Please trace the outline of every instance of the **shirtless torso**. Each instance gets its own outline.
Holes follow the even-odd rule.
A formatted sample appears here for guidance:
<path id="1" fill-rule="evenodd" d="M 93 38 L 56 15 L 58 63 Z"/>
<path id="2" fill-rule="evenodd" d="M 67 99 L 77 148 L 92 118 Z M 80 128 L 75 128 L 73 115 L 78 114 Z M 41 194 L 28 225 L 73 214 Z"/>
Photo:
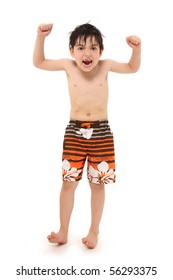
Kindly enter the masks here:
<path id="1" fill-rule="evenodd" d="M 44 52 L 44 41 L 46 36 L 50 34 L 52 28 L 52 24 L 47 25 L 40 25 L 38 29 L 33 60 L 35 66 L 44 70 L 57 71 L 65 71 L 67 76 L 68 85 L 71 105 L 70 118 L 83 121 L 103 120 L 108 118 L 107 112 L 108 96 L 108 71 L 119 73 L 132 73 L 137 71 L 140 65 L 140 39 L 134 35 L 126 38 L 127 43 L 133 50 L 130 60 L 126 63 L 119 62 L 110 59 L 100 60 L 102 53 L 98 43 L 94 37 L 88 37 L 85 42 L 81 39 L 77 40 L 74 48 L 70 48 L 71 56 L 75 59 L 59 59 L 57 60 L 45 59 Z"/>
<path id="2" fill-rule="evenodd" d="M 92 72 L 92 77 L 90 73 L 86 73 L 79 70 L 74 61 L 70 60 L 66 61 L 67 68 L 66 72 L 67 76 L 71 105 L 70 118 L 80 120 L 100 120 L 107 119 L 108 88 L 107 75 L 108 77 L 109 66 L 106 60 L 100 60 L 97 66 Z"/>

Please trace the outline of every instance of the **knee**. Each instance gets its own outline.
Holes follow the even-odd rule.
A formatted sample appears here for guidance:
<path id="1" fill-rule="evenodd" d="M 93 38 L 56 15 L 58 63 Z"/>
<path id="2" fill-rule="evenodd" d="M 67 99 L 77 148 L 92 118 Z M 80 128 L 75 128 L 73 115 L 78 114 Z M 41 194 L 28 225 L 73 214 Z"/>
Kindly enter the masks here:
<path id="1" fill-rule="evenodd" d="M 91 192 L 92 191 L 99 192 L 104 191 L 104 184 L 100 184 L 90 183 Z"/>
<path id="2" fill-rule="evenodd" d="M 74 192 L 76 190 L 78 183 L 79 182 L 69 182 L 63 181 L 62 188 L 63 191 Z"/>

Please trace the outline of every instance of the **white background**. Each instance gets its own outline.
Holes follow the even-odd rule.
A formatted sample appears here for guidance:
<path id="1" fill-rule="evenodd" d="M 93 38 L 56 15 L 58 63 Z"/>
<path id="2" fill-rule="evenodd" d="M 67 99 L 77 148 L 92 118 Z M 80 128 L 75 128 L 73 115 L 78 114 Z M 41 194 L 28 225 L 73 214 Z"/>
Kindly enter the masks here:
<path id="1" fill-rule="evenodd" d="M 48 268 L 68 268 L 72 265 L 77 268 L 97 268 L 107 271 L 100 276 L 89 276 L 93 279 L 171 279 L 172 252 L 172 189 L 173 185 L 172 172 L 173 144 L 172 127 L 172 96 L 173 92 L 172 77 L 173 50 L 171 1 L 141 1 L 137 0 L 105 1 L 68 1 L 42 0 L 35 1 L 7 0 L 0 3 L 0 53 L 1 57 L 0 94 L 0 204 L 1 225 L 0 240 L 1 267 L 0 274 L 2 279 L 27 279 L 23 276 L 16 276 L 16 269 L 22 266 L 29 268 L 35 267 Z M 88 250 L 81 244 L 81 238 L 87 234 L 90 221 L 90 192 L 85 175 L 76 192 L 75 205 L 70 226 L 69 243 L 61 247 L 53 246 L 48 243 L 46 237 L 52 230 L 57 231 L 59 227 L 59 194 L 61 186 L 61 158 L 64 129 L 69 120 L 69 111 L 70 107 L 65 72 L 48 72 L 33 68 L 32 57 L 37 28 L 40 23 L 47 22 L 55 23 L 51 35 L 46 39 L 45 50 L 46 57 L 53 58 L 70 57 L 68 50 L 68 33 L 78 25 L 89 22 L 99 28 L 105 36 L 104 41 L 105 50 L 102 58 L 110 58 L 120 61 L 129 61 L 131 50 L 126 43 L 126 36 L 136 34 L 142 38 L 142 62 L 140 71 L 132 75 L 119 75 L 112 72 L 109 76 L 109 119 L 115 138 L 117 173 L 117 183 L 106 187 L 106 201 L 100 229 L 99 243 L 95 250 Z M 158 276 L 109 276 L 110 266 L 158 266 Z M 65 276 L 69 279 L 85 279 L 87 276 Z M 58 279 L 57 276 L 43 276 L 39 279 Z M 38 279 L 39 276 L 30 276 L 28 279 Z"/>

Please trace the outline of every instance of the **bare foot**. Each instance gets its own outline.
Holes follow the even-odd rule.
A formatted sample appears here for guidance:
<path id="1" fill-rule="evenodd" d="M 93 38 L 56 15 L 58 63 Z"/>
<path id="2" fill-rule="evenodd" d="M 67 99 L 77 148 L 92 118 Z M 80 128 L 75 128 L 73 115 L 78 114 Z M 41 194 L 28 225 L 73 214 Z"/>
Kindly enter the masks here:
<path id="1" fill-rule="evenodd" d="M 51 235 L 48 235 L 47 238 L 50 243 L 56 243 L 60 245 L 66 244 L 67 242 L 67 234 L 66 234 L 60 230 L 58 233 L 52 232 L 51 231 Z"/>
<path id="2" fill-rule="evenodd" d="M 82 240 L 83 244 L 84 244 L 90 249 L 94 249 L 96 247 L 98 239 L 98 234 L 90 230 L 88 234 L 85 238 L 82 238 Z"/>

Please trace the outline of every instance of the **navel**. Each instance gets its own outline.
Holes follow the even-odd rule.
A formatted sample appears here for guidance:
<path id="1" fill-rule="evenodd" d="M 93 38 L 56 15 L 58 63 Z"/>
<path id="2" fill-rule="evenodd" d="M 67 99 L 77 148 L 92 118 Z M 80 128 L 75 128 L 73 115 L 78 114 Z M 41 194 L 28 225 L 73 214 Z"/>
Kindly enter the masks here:
<path id="1" fill-rule="evenodd" d="M 87 113 L 87 117 L 90 117 L 91 114 L 89 113 Z"/>

